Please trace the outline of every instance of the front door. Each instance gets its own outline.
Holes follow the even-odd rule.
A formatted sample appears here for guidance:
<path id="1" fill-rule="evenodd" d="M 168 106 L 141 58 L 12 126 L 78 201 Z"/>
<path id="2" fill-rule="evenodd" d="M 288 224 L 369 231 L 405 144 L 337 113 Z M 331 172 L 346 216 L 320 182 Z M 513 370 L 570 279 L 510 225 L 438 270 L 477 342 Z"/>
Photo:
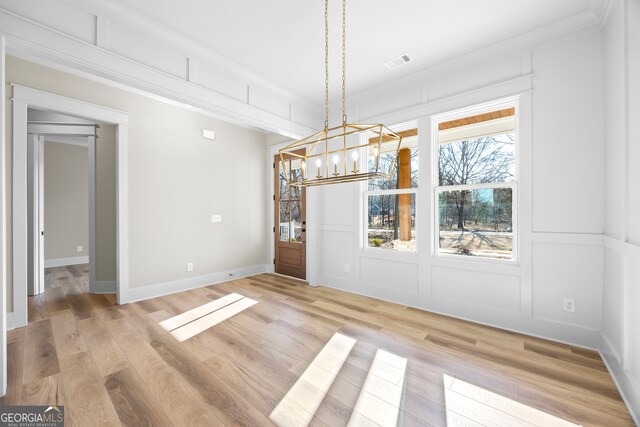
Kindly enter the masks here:
<path id="1" fill-rule="evenodd" d="M 275 236 L 275 272 L 281 274 L 306 280 L 306 192 L 304 187 L 288 186 L 285 174 L 285 170 L 280 160 L 280 155 L 276 155 L 274 160 L 275 218 L 274 232 Z M 285 158 L 288 172 L 295 176 L 301 174 L 301 162 L 298 158 Z"/>

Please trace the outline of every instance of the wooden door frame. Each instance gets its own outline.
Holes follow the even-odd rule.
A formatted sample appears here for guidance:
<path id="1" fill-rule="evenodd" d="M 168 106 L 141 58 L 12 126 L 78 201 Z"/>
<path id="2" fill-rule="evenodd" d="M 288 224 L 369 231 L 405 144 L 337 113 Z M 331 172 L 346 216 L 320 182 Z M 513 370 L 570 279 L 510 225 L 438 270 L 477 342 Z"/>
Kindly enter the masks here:
<path id="1" fill-rule="evenodd" d="M 273 202 L 273 239 L 274 261 L 274 273 L 280 245 L 289 246 L 295 249 L 300 243 L 283 242 L 279 239 L 280 227 L 279 215 L 280 195 L 279 186 L 280 182 L 279 167 L 281 160 L 280 154 L 275 154 L 273 158 Z M 307 211 L 306 202 L 306 187 L 302 187 L 302 209 L 300 213 L 301 219 L 303 223 L 303 240 L 301 243 L 304 244 L 304 257 L 303 261 L 304 269 L 304 278 L 298 278 L 307 282 L 308 277 L 307 266 L 307 240 L 306 226 L 307 220 L 306 215 Z M 290 155 L 285 155 L 283 159 L 288 160 L 295 157 Z M 304 154 L 304 149 L 295 152 L 299 154 Z M 293 276 L 287 276 L 292 277 L 297 278 Z"/>

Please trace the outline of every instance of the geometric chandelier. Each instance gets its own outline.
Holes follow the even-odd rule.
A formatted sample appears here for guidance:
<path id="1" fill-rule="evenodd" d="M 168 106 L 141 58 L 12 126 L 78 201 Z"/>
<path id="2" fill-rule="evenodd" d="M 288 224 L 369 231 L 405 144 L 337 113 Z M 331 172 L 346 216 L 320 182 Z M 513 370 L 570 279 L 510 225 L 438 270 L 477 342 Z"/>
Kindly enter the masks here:
<path id="1" fill-rule="evenodd" d="M 355 124 L 347 123 L 346 108 L 346 0 L 342 4 L 342 124 L 329 129 L 329 79 L 328 0 L 325 0 L 325 121 L 323 129 L 311 135 L 296 141 L 279 150 L 280 158 L 285 177 L 289 185 L 305 187 L 365 180 L 393 176 L 402 138 L 383 124 Z M 391 170 L 387 173 L 380 172 L 380 155 L 384 153 L 393 155 Z M 359 169 L 364 162 L 365 172 Z"/>

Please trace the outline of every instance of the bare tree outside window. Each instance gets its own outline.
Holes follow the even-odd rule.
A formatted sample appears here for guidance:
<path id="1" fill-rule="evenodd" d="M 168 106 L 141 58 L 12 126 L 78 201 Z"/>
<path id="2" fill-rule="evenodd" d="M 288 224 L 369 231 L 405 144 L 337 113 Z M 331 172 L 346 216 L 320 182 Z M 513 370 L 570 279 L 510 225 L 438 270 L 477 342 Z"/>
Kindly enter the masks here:
<path id="1" fill-rule="evenodd" d="M 515 133 L 505 133 L 499 135 L 474 138 L 459 141 L 442 143 L 438 148 L 438 179 L 439 189 L 438 198 L 439 242 L 440 252 L 464 255 L 472 255 L 496 258 L 511 258 L 513 247 L 513 189 L 500 184 L 509 183 L 515 181 Z"/>

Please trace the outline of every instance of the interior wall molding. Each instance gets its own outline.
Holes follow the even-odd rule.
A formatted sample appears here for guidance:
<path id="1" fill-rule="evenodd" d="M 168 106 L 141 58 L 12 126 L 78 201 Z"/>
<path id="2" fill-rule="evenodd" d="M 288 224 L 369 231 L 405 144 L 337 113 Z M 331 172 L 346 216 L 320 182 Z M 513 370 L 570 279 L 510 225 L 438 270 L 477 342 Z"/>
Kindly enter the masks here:
<path id="1" fill-rule="evenodd" d="M 312 132 L 310 125 L 320 122 L 321 109 L 311 102 L 262 82 L 258 76 L 249 76 L 231 69 L 221 72 L 219 68 L 210 67 L 205 74 L 215 73 L 215 79 L 190 81 L 199 74 L 189 71 L 190 67 L 194 69 L 207 63 L 207 57 L 198 58 L 185 56 L 162 44 L 141 36 L 134 30 L 122 28 L 120 33 L 110 24 L 108 18 L 87 14 L 82 15 L 57 13 L 46 22 L 37 22 L 34 18 L 47 19 L 40 16 L 25 16 L 20 13 L 29 13 L 30 9 L 17 7 L 17 12 L 6 9 L 6 2 L 4 8 L 0 8 L 0 27 L 7 40 L 7 52 L 15 56 L 108 84 L 116 84 L 177 103 L 181 106 L 214 115 L 219 118 L 240 125 L 282 134 L 295 139 Z M 247 87 L 262 94 L 249 104 L 246 96 Z M 225 93 L 226 88 L 240 87 L 241 96 L 234 97 L 234 93 Z M 93 34 L 87 28 L 84 33 L 72 32 L 74 28 L 90 26 Z M 60 0 L 50 0 L 64 8 L 74 7 Z M 125 35 L 128 30 L 132 37 Z"/>
<path id="2" fill-rule="evenodd" d="M 220 117 L 238 124 L 248 125 L 296 138 L 311 133 L 311 128 L 320 122 L 321 110 L 318 104 L 303 97 L 191 39 L 123 5 L 114 2 L 96 3 L 85 0 L 51 0 L 54 8 L 67 11 L 50 17 L 13 3 L 5 3 L 0 18 L 0 24 L 8 36 L 8 47 L 11 54 L 31 56 L 30 60 L 44 60 L 111 80 L 216 114 Z M 432 92 L 421 84 L 425 81 L 433 81 L 477 63 L 599 27 L 610 0 L 592 0 L 587 10 L 505 41 L 477 50 L 392 82 L 350 97 L 355 104 L 391 91 L 414 86 L 419 86 L 418 102 L 427 100 Z"/>
<path id="3" fill-rule="evenodd" d="M 368 102 L 389 93 L 396 92 L 408 87 L 419 88 L 423 103 L 430 99 L 433 100 L 431 92 L 425 82 L 435 82 L 449 77 L 476 64 L 485 63 L 491 59 L 515 55 L 519 55 L 544 45 L 600 29 L 603 20 L 598 14 L 591 10 L 587 10 L 544 27 L 536 29 L 521 35 L 441 63 L 429 68 L 384 84 L 379 85 L 375 88 L 350 95 L 352 105 Z M 618 1 L 616 0 L 592 0 L 592 5 L 605 1 Z M 530 71 L 523 71 L 523 75 L 532 73 Z M 599 10 L 599 6 L 594 6 L 593 10 Z M 335 108 L 340 104 L 335 103 Z"/>

